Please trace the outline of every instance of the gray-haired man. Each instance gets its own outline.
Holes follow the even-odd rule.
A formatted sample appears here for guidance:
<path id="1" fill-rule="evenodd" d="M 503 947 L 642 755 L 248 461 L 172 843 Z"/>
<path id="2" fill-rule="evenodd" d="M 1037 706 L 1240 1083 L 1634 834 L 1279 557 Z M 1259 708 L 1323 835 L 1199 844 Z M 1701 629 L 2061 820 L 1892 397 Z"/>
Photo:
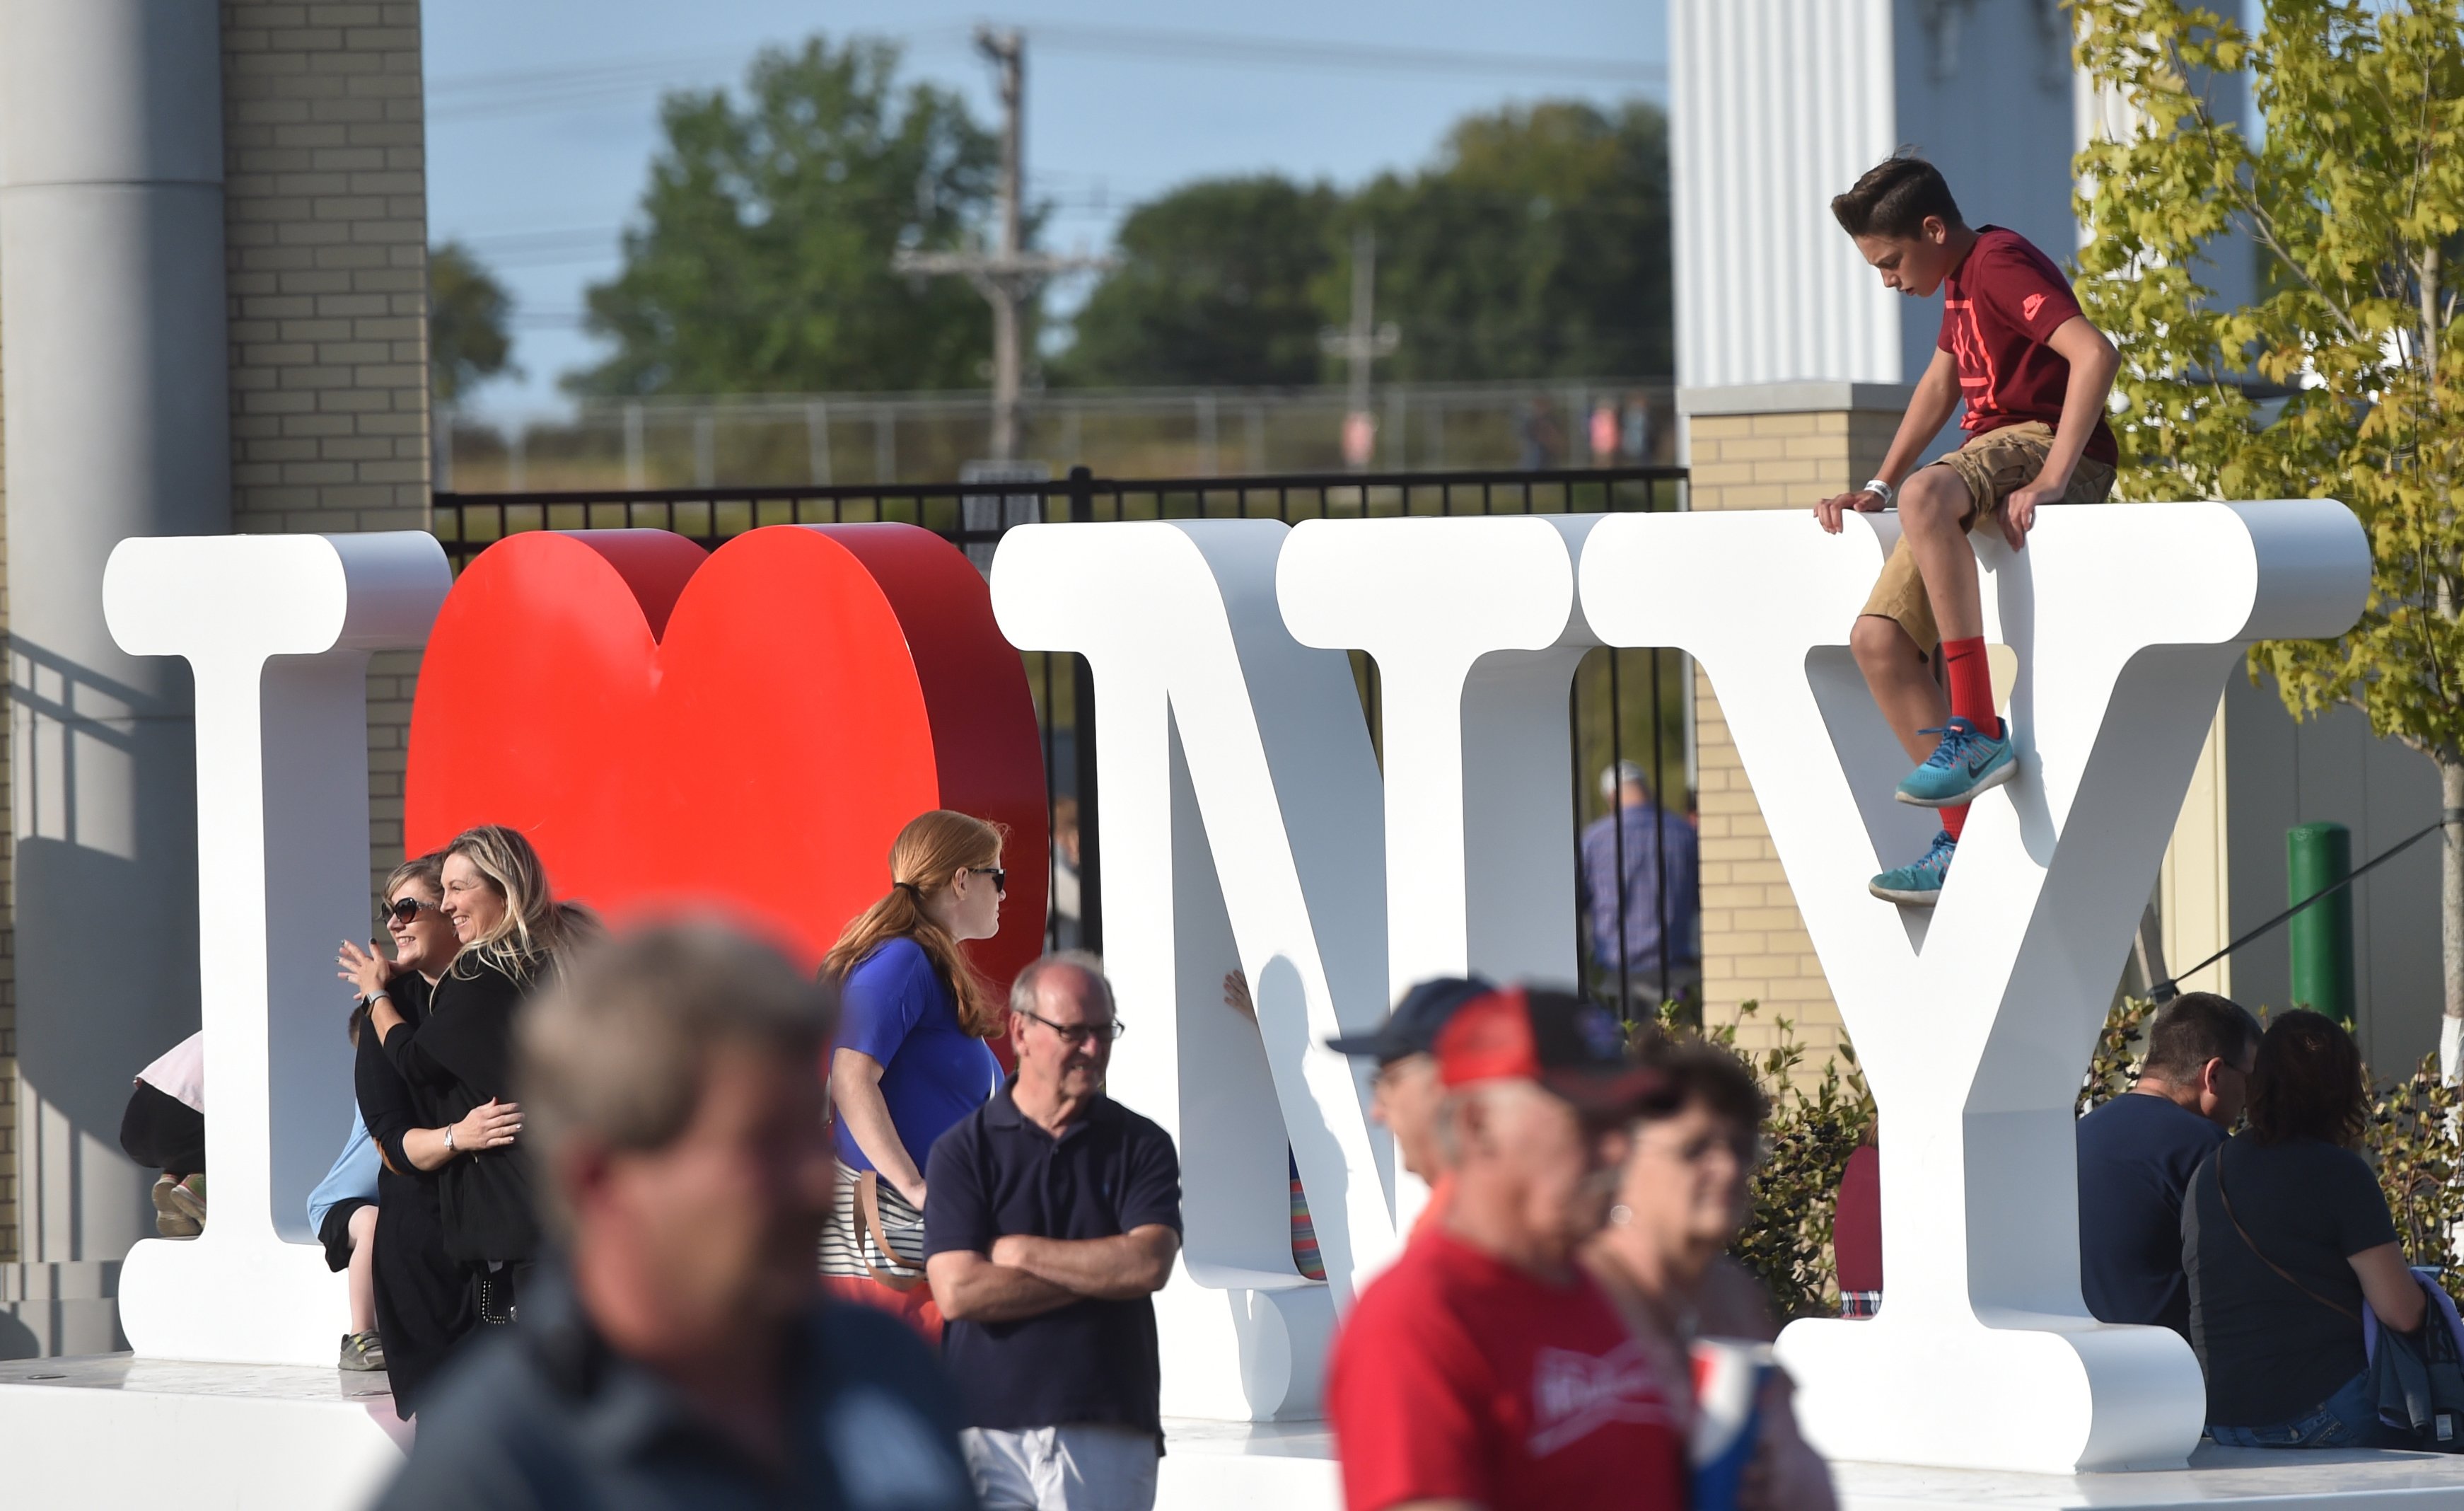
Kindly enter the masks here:
<path id="1" fill-rule="evenodd" d="M 1103 1078 L 1121 1025 L 1098 959 L 1075 950 L 1038 961 L 1018 975 L 1010 1000 L 1017 1075 L 987 1103 L 935 1142 L 927 1169 L 926 1270 L 945 1322 L 944 1360 L 959 1387 L 967 1429 L 960 1436 L 979 1494 L 991 1511 L 1144 1511 L 1153 1504 L 1160 1445 L 1158 1341 L 1151 1296 L 1169 1279 L 1181 1238 L 1178 1157 L 1163 1129 L 1106 1097 Z"/>

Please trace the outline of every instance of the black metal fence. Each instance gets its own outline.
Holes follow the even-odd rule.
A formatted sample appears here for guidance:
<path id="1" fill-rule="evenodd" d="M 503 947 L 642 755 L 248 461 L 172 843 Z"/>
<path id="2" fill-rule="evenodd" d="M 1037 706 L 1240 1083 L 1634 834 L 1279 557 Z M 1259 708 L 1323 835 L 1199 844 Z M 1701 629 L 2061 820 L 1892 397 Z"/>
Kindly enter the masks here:
<path id="1" fill-rule="evenodd" d="M 1683 507 L 1686 472 L 1680 467 L 1640 466 L 1579 471 L 1334 474 L 1154 479 L 1106 479 L 1077 468 L 1067 478 L 870 485 L 435 495 L 432 528 L 457 570 L 494 541 L 526 530 L 644 527 L 671 530 L 710 548 L 756 527 L 781 523 L 910 522 L 941 534 L 987 569 L 1001 536 L 1022 522 L 1262 517 L 1291 522 L 1319 518 L 1671 511 Z M 1631 823 L 1598 824 L 1619 811 L 1605 774 L 1634 761 L 1669 811 L 1692 813 L 1691 680 L 1676 652 L 1594 650 L 1579 666 L 1569 706 L 1573 806 L 1583 832 L 1597 831 L 1616 870 L 1615 921 L 1573 920 L 1593 989 L 1621 1009 L 1677 994 L 1695 952 L 1695 899 L 1673 896 L 1668 859 L 1653 822 L 1650 860 L 1627 853 Z M 1023 652 L 1044 741 L 1055 903 L 1045 930 L 1053 946 L 1102 947 L 1100 808 L 1090 729 L 1095 689 L 1084 658 Z M 1372 742 L 1382 751 L 1379 677 L 1374 661 L 1353 652 L 1353 664 Z M 1661 944 L 1656 958 L 1635 959 L 1624 946 L 1633 906 L 1655 912 Z"/>

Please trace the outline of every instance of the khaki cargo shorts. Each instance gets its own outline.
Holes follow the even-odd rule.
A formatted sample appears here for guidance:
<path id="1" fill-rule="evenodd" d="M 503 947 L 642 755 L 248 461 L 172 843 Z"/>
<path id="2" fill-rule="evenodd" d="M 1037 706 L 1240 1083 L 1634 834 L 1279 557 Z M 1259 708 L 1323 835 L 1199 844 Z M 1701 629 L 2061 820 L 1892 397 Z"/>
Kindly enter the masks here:
<path id="1" fill-rule="evenodd" d="M 1971 532 L 1993 519 L 2005 499 L 2035 478 L 2047 458 L 2055 435 L 2052 427 L 2035 421 L 1997 429 L 1977 436 L 1931 465 L 1947 467 L 1964 482 L 1972 503 L 1966 526 Z M 1940 639 L 1923 579 L 1904 535 L 1891 553 L 1861 613 L 1898 621 L 1924 653 L 1930 656 Z M 2115 483 L 2115 470 L 2109 465 L 2082 456 L 2061 503 L 2097 503 L 2106 500 Z"/>

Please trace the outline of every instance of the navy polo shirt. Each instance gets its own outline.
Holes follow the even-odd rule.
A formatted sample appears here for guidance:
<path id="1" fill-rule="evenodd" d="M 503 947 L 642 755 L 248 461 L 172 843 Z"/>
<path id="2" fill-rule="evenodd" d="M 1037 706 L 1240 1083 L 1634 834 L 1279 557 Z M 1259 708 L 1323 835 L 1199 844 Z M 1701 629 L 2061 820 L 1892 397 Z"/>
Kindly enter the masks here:
<path id="1" fill-rule="evenodd" d="M 957 1123 L 933 1145 L 927 1168 L 926 1254 L 972 1251 L 988 1255 L 996 1238 L 1013 1233 L 1063 1240 L 1105 1239 L 1152 1224 L 1181 1231 L 1179 1168 L 1173 1142 L 1157 1124 L 1102 1097 L 1057 1138 L 1019 1112 L 1006 1084 L 993 1099 Z M 944 1328 L 942 1349 L 967 1426 L 1010 1431 L 1077 1424 L 1111 1424 L 1160 1432 L 1157 1328 L 1150 1298 L 1121 1300 L 1087 1299 L 1028 1319 L 992 1324 L 952 1320 Z"/>

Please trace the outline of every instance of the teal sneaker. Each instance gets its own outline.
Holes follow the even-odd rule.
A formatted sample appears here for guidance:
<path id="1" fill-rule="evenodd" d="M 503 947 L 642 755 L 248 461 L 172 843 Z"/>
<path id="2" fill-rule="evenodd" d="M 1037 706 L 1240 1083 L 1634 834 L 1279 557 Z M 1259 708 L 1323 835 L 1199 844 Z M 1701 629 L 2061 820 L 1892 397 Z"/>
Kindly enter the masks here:
<path id="1" fill-rule="evenodd" d="M 1869 891 L 1881 900 L 1907 906 L 1932 907 L 1936 902 L 1958 842 L 1946 831 L 1938 832 L 1926 853 L 1915 862 L 1875 876 L 1869 883 Z"/>
<path id="2" fill-rule="evenodd" d="M 1966 719 L 1953 716 L 1943 728 L 1919 731 L 1942 736 L 1933 754 L 1897 787 L 1897 801 L 1918 807 L 1939 809 L 1967 804 L 1989 789 L 2011 780 L 2016 773 L 2015 756 L 2006 724 L 2001 737 L 1990 737 Z"/>

